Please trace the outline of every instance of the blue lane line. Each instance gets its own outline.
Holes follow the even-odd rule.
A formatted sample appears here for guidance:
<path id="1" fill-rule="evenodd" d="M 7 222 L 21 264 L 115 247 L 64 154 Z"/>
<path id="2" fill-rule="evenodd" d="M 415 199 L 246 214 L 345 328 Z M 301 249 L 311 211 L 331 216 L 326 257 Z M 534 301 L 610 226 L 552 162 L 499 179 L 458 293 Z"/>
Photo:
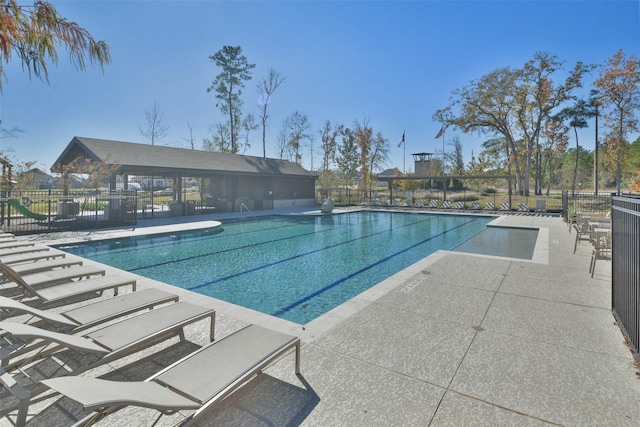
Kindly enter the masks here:
<path id="1" fill-rule="evenodd" d="M 187 260 L 210 256 L 222 253 L 245 249 L 260 244 L 267 244 L 276 242 L 315 234 L 337 232 L 341 229 L 349 227 L 349 223 L 336 227 L 328 228 L 319 232 L 314 230 L 310 232 L 288 236 L 277 239 L 252 243 L 238 247 L 221 249 L 220 250 L 178 259 L 165 261 L 161 263 L 148 264 L 126 270 L 132 272 L 164 265 L 181 262 Z M 261 229 L 244 232 L 229 233 L 224 235 L 211 235 L 199 237 L 189 240 L 189 244 L 194 243 L 200 240 L 205 240 L 214 237 L 218 239 L 230 239 L 236 236 L 247 235 L 253 233 L 270 233 L 271 231 L 295 227 L 313 225 L 310 223 L 298 222 L 294 224 L 288 223 L 282 226 L 265 228 Z M 134 251 L 139 251 L 140 247 L 132 247 L 119 250 L 108 249 L 108 255 L 117 254 Z M 180 241 L 173 240 L 172 241 L 160 244 L 153 244 L 154 250 L 163 246 L 172 246 Z M 372 218 L 371 220 L 362 222 L 362 224 L 373 222 Z M 101 255 L 99 254 L 93 258 L 97 261 Z"/>
<path id="2" fill-rule="evenodd" d="M 132 271 L 163 265 L 180 262 L 184 260 L 193 259 L 200 257 L 204 257 L 230 251 L 239 250 L 259 244 L 267 244 L 276 242 L 314 234 L 340 232 L 338 231 L 352 226 L 347 223 L 343 223 L 338 226 L 334 226 L 320 231 L 315 230 L 307 233 L 293 235 L 275 240 L 262 241 L 249 244 L 239 247 L 229 248 L 204 254 L 164 262 L 157 264 L 150 264 L 127 270 Z M 191 239 L 188 243 L 209 239 L 213 237 L 217 239 L 231 239 L 236 236 L 240 236 L 258 233 L 270 233 L 271 231 L 303 226 L 310 226 L 315 224 L 302 220 L 292 224 L 288 222 L 283 225 L 247 231 L 242 231 L 230 233 L 223 235 L 219 234 L 215 235 L 211 234 L 204 236 Z M 120 254 L 125 252 L 140 251 L 139 247 L 129 247 L 118 250 L 112 249 L 108 249 L 108 254 Z M 180 241 L 173 240 L 166 242 L 153 245 L 154 250 L 163 246 L 172 246 Z M 366 224 L 374 222 L 375 218 L 370 212 L 359 212 L 363 217 L 365 213 L 368 220 L 360 222 Z M 241 225 L 241 221 L 231 222 L 231 225 Z M 298 218 L 287 218 L 295 220 Z M 351 214 L 342 214 L 346 216 Z M 173 234 L 181 234 L 179 232 Z M 275 216 L 279 218 L 282 216 Z"/>
<path id="3" fill-rule="evenodd" d="M 267 228 L 226 234 L 223 236 L 216 236 L 216 234 L 198 235 L 190 239 L 190 242 L 196 242 L 200 240 L 205 240 L 215 236 L 222 238 L 229 238 L 240 235 L 245 235 L 260 232 L 268 232 L 285 228 L 294 227 L 298 226 L 300 224 L 288 224 Z M 108 248 L 108 255 L 130 252 L 135 252 L 140 250 L 140 247 L 134 246 L 129 246 L 119 249 Z M 157 242 L 152 244 L 154 249 L 160 248 L 164 246 L 169 246 L 173 245 L 178 241 L 174 239 L 163 242 Z M 167 233 L 163 238 L 169 238 L 176 235 L 183 234 L 197 234 L 192 231 L 186 232 Z M 140 240 L 137 238 L 125 238 L 118 241 L 124 243 L 126 246 L 126 241 L 135 240 Z M 62 250 L 66 250 L 71 252 L 73 248 L 65 249 L 64 244 L 56 247 Z M 95 246 L 105 245 L 105 242 L 96 242 Z M 151 239 L 159 238 L 151 236 Z M 80 244 L 81 247 L 86 245 Z M 72 247 L 76 245 L 68 245 Z"/>
<path id="4" fill-rule="evenodd" d="M 294 259 L 305 257 L 322 251 L 347 244 L 359 240 L 366 239 L 379 234 L 385 234 L 390 231 L 387 229 L 374 233 L 361 236 L 357 238 L 344 241 L 329 246 L 325 246 L 308 252 L 298 254 L 294 256 L 263 265 L 231 275 L 190 287 L 184 288 L 192 291 L 241 276 L 247 274 L 271 267 L 280 264 L 288 262 Z M 437 218 L 429 217 L 427 219 L 410 223 L 394 229 L 410 227 L 418 223 L 435 220 Z"/>
<path id="5" fill-rule="evenodd" d="M 464 226 L 474 221 L 477 221 L 477 218 L 449 229 L 445 230 L 438 234 L 432 236 L 384 258 L 374 263 L 360 269 L 330 284 L 307 296 L 294 302 L 287 306 L 271 314 L 275 316 L 279 317 L 288 312 L 335 287 L 350 279 L 391 259 L 416 247 L 456 229 Z"/>
<path id="6" fill-rule="evenodd" d="M 136 267 L 131 269 L 126 270 L 130 272 L 139 272 L 139 271 L 162 266 L 180 263 L 184 261 L 213 256 L 223 253 L 229 253 L 235 251 L 242 250 L 259 245 L 266 245 L 309 235 L 317 235 L 323 233 L 330 233 L 339 232 L 342 228 L 349 227 L 346 225 L 336 228 L 330 228 L 319 232 L 317 231 L 311 231 L 306 233 L 298 234 L 291 236 L 287 236 L 275 239 L 251 243 L 241 246 L 229 249 L 223 249 L 216 251 L 195 255 L 174 260 L 168 260 L 163 262 Z M 405 226 L 410 226 L 419 223 L 433 220 L 435 218 L 430 218 L 428 219 L 414 222 Z M 379 233 L 376 233 L 360 237 L 362 239 Z M 265 267 L 277 264 L 277 263 L 265 265 Z M 328 248 L 329 247 L 324 247 L 319 250 Z M 207 285 L 203 285 L 197 285 L 200 287 Z M 364 223 L 371 222 L 373 221 L 362 222 Z M 215 283 L 217 282 L 211 282 L 208 284 Z M 385 230 L 381 232 L 389 232 Z M 235 277 L 236 275 L 228 277 Z M 348 243 L 349 241 L 342 243 Z M 220 280 L 226 280 L 226 278 Z"/>
<path id="7" fill-rule="evenodd" d="M 185 260 L 201 258 L 222 253 L 245 249 L 252 246 L 259 244 L 275 242 L 317 233 L 318 232 L 310 232 L 286 237 L 275 240 L 254 243 L 232 248 L 228 248 L 184 258 L 176 259 L 153 264 L 147 264 L 127 270 L 131 272 L 163 265 L 181 262 Z M 212 237 L 228 239 L 239 235 L 260 232 L 269 232 L 280 229 L 298 226 L 298 224 L 279 227 L 275 227 L 242 233 L 230 233 L 223 236 L 218 235 L 214 236 L 204 236 L 189 240 L 188 244 L 193 244 L 200 240 L 210 239 Z M 131 252 L 140 251 L 139 247 L 132 247 L 119 250 L 115 250 L 109 249 L 106 255 L 119 254 L 127 252 Z M 154 250 L 163 246 L 172 246 L 180 241 L 173 240 L 162 244 L 155 244 L 152 246 Z M 101 254 L 98 254 L 94 259 L 98 260 Z M 321 232 L 326 232 L 333 231 L 328 229 Z"/>

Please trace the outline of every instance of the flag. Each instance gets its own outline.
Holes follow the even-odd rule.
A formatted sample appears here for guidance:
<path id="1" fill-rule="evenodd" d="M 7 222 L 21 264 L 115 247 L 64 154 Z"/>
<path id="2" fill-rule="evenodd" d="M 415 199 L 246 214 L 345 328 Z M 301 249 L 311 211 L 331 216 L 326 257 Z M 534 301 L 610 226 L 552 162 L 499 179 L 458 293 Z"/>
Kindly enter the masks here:
<path id="1" fill-rule="evenodd" d="M 402 139 L 399 142 L 397 146 L 400 147 L 405 141 L 405 132 L 403 131 Z"/>
<path id="2" fill-rule="evenodd" d="M 435 139 L 437 139 L 443 136 L 445 130 L 445 126 L 443 125 L 440 130 L 435 137 Z"/>

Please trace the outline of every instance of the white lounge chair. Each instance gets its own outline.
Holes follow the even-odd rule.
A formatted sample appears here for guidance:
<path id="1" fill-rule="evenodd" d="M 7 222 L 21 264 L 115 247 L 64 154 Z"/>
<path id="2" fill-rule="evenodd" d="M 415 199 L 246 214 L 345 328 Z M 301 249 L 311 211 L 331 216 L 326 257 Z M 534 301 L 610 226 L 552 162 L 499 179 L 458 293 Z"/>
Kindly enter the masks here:
<path id="1" fill-rule="evenodd" d="M 472 210 L 480 210 L 480 203 L 478 202 L 473 202 L 470 208 Z"/>
<path id="2" fill-rule="evenodd" d="M 4 277 L 5 281 L 10 281 L 20 285 L 26 284 L 31 287 L 45 286 L 62 283 L 69 282 L 76 279 L 88 278 L 92 276 L 103 276 L 107 273 L 103 268 L 94 266 L 85 266 L 83 265 L 70 268 L 42 271 L 31 274 L 20 274 L 15 271 L 14 268 L 0 263 L 0 272 Z"/>
<path id="3" fill-rule="evenodd" d="M 69 298 L 96 293 L 100 293 L 111 288 L 116 296 L 120 287 L 131 285 L 134 292 L 136 288 L 136 281 L 133 275 L 105 275 L 103 270 L 87 269 L 83 266 L 69 268 L 64 270 L 76 270 L 70 274 L 65 271 L 59 270 L 32 275 L 22 276 L 16 273 L 11 267 L 0 264 L 0 272 L 18 287 L 22 293 L 24 298 L 33 297 L 37 298 L 43 303 L 49 303 L 58 302 Z M 97 277 L 91 277 L 78 281 L 74 281 L 69 278 L 83 278 L 92 273 L 104 275 Z M 67 282 L 61 282 L 61 277 L 67 277 Z M 39 289 L 38 285 L 47 285 Z"/>
<path id="4" fill-rule="evenodd" d="M 84 426 L 92 424 L 121 407 L 131 405 L 155 409 L 164 414 L 169 414 L 181 410 L 196 410 L 182 424 L 192 422 L 206 410 L 222 400 L 290 351 L 295 350 L 295 374 L 300 374 L 300 342 L 299 338 L 253 325 L 250 325 L 191 354 L 143 382 L 131 382 L 111 381 L 86 377 L 65 377 L 43 380 L 43 384 L 82 404 L 85 409 L 96 411 L 93 415 L 82 420 Z"/>
<path id="5" fill-rule="evenodd" d="M 26 246 L 10 248 L 3 248 L 5 249 L 0 248 L 0 260 L 2 257 L 22 254 L 41 252 L 48 251 L 51 249 L 49 247 L 42 245 L 32 245 L 30 246 Z"/>
<path id="6" fill-rule="evenodd" d="M 122 294 L 58 313 L 48 310 L 42 310 L 9 298 L 0 296 L 0 312 L 5 312 L 2 320 L 15 316 L 26 314 L 30 316 L 29 322 L 34 318 L 39 320 L 29 323 L 34 326 L 39 326 L 45 323 L 53 324 L 57 327 L 66 326 L 76 332 L 140 311 L 158 306 L 166 303 L 178 301 L 179 296 L 154 288 Z"/>
<path id="7" fill-rule="evenodd" d="M 64 334 L 42 330 L 33 326 L 10 322 L 0 322 L 0 329 L 13 336 L 46 341 L 57 344 L 51 350 L 39 352 L 38 356 L 48 355 L 62 348 L 71 349 L 99 355 L 97 362 L 86 364 L 71 373 L 76 374 L 138 351 L 156 343 L 160 340 L 178 334 L 184 339 L 183 327 L 207 318 L 211 318 L 210 337 L 212 341 L 215 327 L 215 311 L 213 310 L 182 302 L 178 302 L 124 320 L 97 330 L 83 336 Z M 46 390 L 42 387 L 33 391 L 28 391 L 18 383 L 7 371 L 15 366 L 3 359 L 3 369 L 0 369 L 0 383 L 20 401 L 16 425 L 25 426 L 29 402 L 32 397 Z M 28 362 L 34 361 L 29 357 Z"/>
<path id="8" fill-rule="evenodd" d="M 78 367 L 71 373 L 75 375 L 140 350 L 165 338 L 177 335 L 184 341 L 183 327 L 204 319 L 210 318 L 210 339 L 214 340 L 215 318 L 215 310 L 184 302 L 176 302 L 117 322 L 83 334 L 70 334 L 51 331 L 22 323 L 7 321 L 0 322 L 0 331 L 13 340 L 20 340 L 21 344 L 12 348 L 3 347 L 1 365 L 6 373 L 16 368 L 25 366 L 63 350 L 76 350 L 82 353 L 90 353 L 98 356 L 96 360 Z M 34 354 L 27 354 L 36 349 L 40 350 Z"/>
<path id="9" fill-rule="evenodd" d="M 466 202 L 461 201 L 457 201 L 454 207 L 456 208 L 454 209 L 459 209 L 461 210 L 466 208 L 465 203 Z"/>
<path id="10" fill-rule="evenodd" d="M 44 250 L 42 251 L 21 253 L 17 254 L 4 255 L 0 256 L 0 263 L 12 266 L 11 265 L 29 262 L 33 262 L 43 260 L 47 260 L 61 258 L 65 258 L 66 255 L 65 252 L 56 250 Z"/>
<path id="11" fill-rule="evenodd" d="M 11 240 L 7 241 L 1 241 L 0 244 L 0 249 L 8 249 L 22 247 L 26 247 L 35 246 L 35 244 L 33 243 L 21 241 L 14 240 Z"/>
<path id="12" fill-rule="evenodd" d="M 81 266 L 83 263 L 82 259 L 78 258 L 63 258 L 59 259 L 44 260 L 32 262 L 16 264 L 11 266 L 14 272 L 21 275 L 21 276 L 28 275 L 59 268 L 66 268 L 74 266 Z M 8 277 L 3 277 L 2 281 L 6 281 L 10 280 Z"/>

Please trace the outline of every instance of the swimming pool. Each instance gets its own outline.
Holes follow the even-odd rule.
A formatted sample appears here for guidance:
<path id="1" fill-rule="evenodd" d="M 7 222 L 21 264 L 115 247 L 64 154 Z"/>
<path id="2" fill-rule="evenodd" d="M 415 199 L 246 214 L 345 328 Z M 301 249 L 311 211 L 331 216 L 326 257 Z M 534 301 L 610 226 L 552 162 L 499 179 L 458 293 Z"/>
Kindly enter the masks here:
<path id="1" fill-rule="evenodd" d="M 60 246 L 65 251 L 150 278 L 295 322 L 305 324 L 439 249 L 451 250 L 483 230 L 494 217 L 370 211 L 363 211 L 320 216 L 294 215 L 262 217 L 224 223 L 222 227 L 164 235 L 136 237 Z"/>

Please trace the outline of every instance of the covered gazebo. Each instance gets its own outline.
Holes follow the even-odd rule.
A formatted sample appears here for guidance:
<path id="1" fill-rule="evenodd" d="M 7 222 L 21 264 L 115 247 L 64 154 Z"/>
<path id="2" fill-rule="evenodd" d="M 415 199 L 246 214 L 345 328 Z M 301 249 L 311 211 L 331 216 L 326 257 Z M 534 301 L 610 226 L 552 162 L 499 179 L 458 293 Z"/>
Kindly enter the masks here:
<path id="1" fill-rule="evenodd" d="M 215 208 L 218 212 L 237 211 L 244 206 L 255 210 L 315 205 L 315 185 L 316 175 L 294 163 L 284 160 L 163 146 L 81 137 L 74 137 L 51 167 L 52 172 L 72 172 L 83 173 L 83 169 L 74 170 L 68 165 L 81 165 L 86 169 L 86 165 L 100 165 L 102 170 L 109 171 L 109 188 L 114 191 L 129 189 L 132 185 L 132 177 L 148 177 L 151 183 L 150 194 L 153 198 L 154 179 L 161 178 L 168 180 L 177 214 L 186 214 L 187 210 L 183 198 L 185 179 L 196 179 L 201 185 L 202 206 Z"/>

